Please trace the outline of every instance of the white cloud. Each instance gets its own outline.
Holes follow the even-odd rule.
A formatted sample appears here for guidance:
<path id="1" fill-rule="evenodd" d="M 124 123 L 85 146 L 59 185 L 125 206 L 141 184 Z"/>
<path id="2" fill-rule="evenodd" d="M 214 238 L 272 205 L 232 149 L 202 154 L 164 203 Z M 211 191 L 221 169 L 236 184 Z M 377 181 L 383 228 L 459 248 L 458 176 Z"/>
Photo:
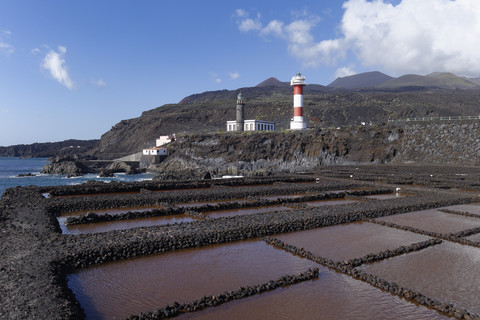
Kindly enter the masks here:
<path id="1" fill-rule="evenodd" d="M 0 109 L 0 113 L 8 113 L 9 111 L 9 109 L 3 108 L 5 109 Z"/>
<path id="2" fill-rule="evenodd" d="M 236 14 L 239 18 L 243 18 L 248 16 L 248 12 L 242 9 L 238 9 L 236 10 Z"/>
<path id="3" fill-rule="evenodd" d="M 62 46 L 58 46 L 58 52 L 51 50 L 48 52 L 43 61 L 42 67 L 50 72 L 51 76 L 61 84 L 65 86 L 71 90 L 75 88 L 75 84 L 68 74 L 68 69 L 65 63 L 64 56 L 66 52 L 66 48 Z"/>
<path id="4" fill-rule="evenodd" d="M 40 52 L 42 51 L 38 48 L 35 48 L 31 50 L 31 53 L 35 55 L 38 54 L 42 53 Z"/>
<path id="5" fill-rule="evenodd" d="M 253 31 L 263 37 L 272 35 L 285 41 L 289 53 L 302 61 L 304 65 L 314 67 L 324 64 L 335 65 L 346 57 L 347 52 L 353 54 L 362 65 L 373 69 L 377 68 L 396 74 L 415 73 L 424 74 L 436 71 L 453 72 L 459 75 L 476 76 L 480 75 L 480 50 L 478 50 L 478 39 L 480 39 L 480 0 L 348 0 L 342 5 L 345 11 L 338 30 L 340 35 L 333 39 L 315 39 L 312 31 L 321 20 L 314 17 L 298 17 L 288 24 L 274 19 L 264 26 L 260 20 L 260 14 L 255 20 L 248 18 L 248 13 L 244 10 L 237 10 L 237 26 L 242 31 Z"/>
<path id="6" fill-rule="evenodd" d="M 293 56 L 303 61 L 304 65 L 316 67 L 321 63 L 325 63 L 329 64 L 335 62 L 338 56 L 343 56 L 343 49 L 341 48 L 342 40 L 331 40 L 319 42 L 315 42 L 310 30 L 319 23 L 321 19 L 316 16 L 307 16 L 306 12 L 297 15 L 298 19 L 288 24 L 278 20 L 272 20 L 264 27 L 260 21 L 260 13 L 255 20 L 248 18 L 248 12 L 240 9 L 237 12 L 237 25 L 240 31 L 255 31 L 264 36 L 272 35 L 281 39 L 287 42 L 288 52 Z"/>
<path id="7" fill-rule="evenodd" d="M 106 86 L 106 83 L 102 80 L 104 79 L 98 78 L 100 79 L 93 79 L 91 80 L 91 84 L 92 84 L 98 87 L 98 88 L 102 88 Z"/>
<path id="8" fill-rule="evenodd" d="M 238 79 L 240 75 L 238 74 L 240 73 L 234 72 L 229 72 L 229 75 L 232 80 Z"/>
<path id="9" fill-rule="evenodd" d="M 254 30 L 254 31 L 258 31 L 262 29 L 262 25 L 259 20 L 260 20 L 260 14 L 257 14 L 257 15 L 256 19 L 253 19 L 249 18 L 249 13 L 246 11 L 242 9 L 237 9 L 236 12 L 237 24 L 240 31 L 246 32 Z"/>
<path id="10" fill-rule="evenodd" d="M 280 37 L 283 36 L 283 27 L 284 23 L 280 21 L 276 20 L 273 20 L 269 22 L 267 26 L 261 29 L 261 33 L 265 35 L 272 34 L 273 34 Z"/>
<path id="11" fill-rule="evenodd" d="M 428 73 L 434 71 L 447 71 L 465 75 L 478 75 L 480 71 L 480 52 L 477 45 L 480 34 L 480 2 L 476 0 L 424 0 L 420 1 L 410 0 L 404 0 L 395 5 L 380 0 L 369 2 L 362 0 L 351 0 L 344 3 L 345 13 L 343 17 L 341 29 L 349 46 L 357 52 L 358 59 L 366 66 L 380 66 L 394 73 Z"/>
<path id="12" fill-rule="evenodd" d="M 351 75 L 355 75 L 356 73 L 354 70 L 349 67 L 341 67 L 337 69 L 335 73 L 335 78 L 351 76 Z"/>
<path id="13" fill-rule="evenodd" d="M 241 21 L 239 25 L 239 28 L 240 30 L 245 32 L 253 30 L 261 30 L 262 28 L 262 26 L 260 22 L 249 18 L 246 19 Z"/>
<path id="14" fill-rule="evenodd" d="M 222 80 L 217 73 L 212 72 L 211 71 L 210 76 L 216 83 L 221 83 L 222 81 Z"/>
<path id="15" fill-rule="evenodd" d="M 5 55 L 8 56 L 13 53 L 15 49 L 14 48 L 11 44 L 7 43 L 6 38 L 10 37 L 12 33 L 8 30 L 4 30 L 0 31 L 0 53 Z"/>

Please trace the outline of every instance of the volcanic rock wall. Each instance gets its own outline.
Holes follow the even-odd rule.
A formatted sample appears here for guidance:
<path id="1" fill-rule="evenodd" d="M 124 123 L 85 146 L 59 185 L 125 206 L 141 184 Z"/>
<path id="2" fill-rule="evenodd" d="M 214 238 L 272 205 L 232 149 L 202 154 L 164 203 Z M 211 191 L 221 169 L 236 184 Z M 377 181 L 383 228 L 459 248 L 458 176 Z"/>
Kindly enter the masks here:
<path id="1" fill-rule="evenodd" d="M 401 147 L 401 158 L 403 162 L 412 163 L 427 163 L 457 165 L 465 165 L 469 166 L 480 165 L 480 121 L 470 120 L 472 121 L 451 121 L 409 122 L 404 124 L 403 129 L 404 134 Z"/>
<path id="2" fill-rule="evenodd" d="M 169 147 L 170 157 L 158 167 L 150 169 L 166 172 L 184 171 L 190 175 L 195 173 L 209 171 L 215 174 L 264 174 L 270 172 L 292 172 L 312 169 L 318 166 L 355 164 L 404 163 L 460 165 L 472 166 L 480 164 L 480 121 L 453 121 L 403 122 L 391 125 L 315 129 L 298 132 L 255 132 L 191 135 L 180 137 Z"/>
<path id="3" fill-rule="evenodd" d="M 261 174 L 267 172 L 290 172 L 307 170 L 324 165 L 338 165 L 362 163 L 388 163 L 398 156 L 398 148 L 401 144 L 404 129 L 397 127 L 384 126 L 382 127 L 349 127 L 333 129 L 314 129 L 301 132 L 257 132 L 229 133 L 210 135 L 192 135 L 180 137 L 169 146 L 169 158 L 156 169 L 161 172 L 189 170 L 192 172 L 204 170 L 219 174 Z"/>

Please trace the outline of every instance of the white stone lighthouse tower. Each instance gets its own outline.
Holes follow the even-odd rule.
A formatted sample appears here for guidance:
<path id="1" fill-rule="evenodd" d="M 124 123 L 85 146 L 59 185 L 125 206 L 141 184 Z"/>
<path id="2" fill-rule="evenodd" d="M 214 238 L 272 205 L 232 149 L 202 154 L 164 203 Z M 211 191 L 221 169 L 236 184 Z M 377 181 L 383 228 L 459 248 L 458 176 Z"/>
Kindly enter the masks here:
<path id="1" fill-rule="evenodd" d="M 290 130 L 302 130 L 306 129 L 306 123 L 303 118 L 303 88 L 306 84 L 305 83 L 305 77 L 299 73 L 295 76 L 291 78 L 291 86 L 294 86 L 294 116 L 290 124 Z"/>

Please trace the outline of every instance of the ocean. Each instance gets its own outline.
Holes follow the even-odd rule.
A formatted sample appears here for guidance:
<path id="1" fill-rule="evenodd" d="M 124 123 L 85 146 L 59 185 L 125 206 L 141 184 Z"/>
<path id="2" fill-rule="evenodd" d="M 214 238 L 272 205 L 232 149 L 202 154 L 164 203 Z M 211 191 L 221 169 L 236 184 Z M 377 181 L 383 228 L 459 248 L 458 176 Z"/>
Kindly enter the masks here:
<path id="1" fill-rule="evenodd" d="M 150 180 L 156 175 L 151 173 L 147 173 L 135 175 L 129 175 L 118 173 L 113 177 L 107 178 L 101 178 L 94 174 L 88 174 L 80 177 L 68 178 L 64 175 L 53 175 L 39 174 L 44 165 L 48 163 L 48 158 L 32 158 L 0 157 L 0 196 L 8 188 L 19 186 L 28 186 L 33 185 L 40 186 L 71 185 L 80 184 L 89 180 L 106 181 L 104 182 L 115 181 L 135 181 Z M 30 177 L 18 177 L 19 174 L 25 174 L 27 173 L 31 173 L 35 175 Z"/>

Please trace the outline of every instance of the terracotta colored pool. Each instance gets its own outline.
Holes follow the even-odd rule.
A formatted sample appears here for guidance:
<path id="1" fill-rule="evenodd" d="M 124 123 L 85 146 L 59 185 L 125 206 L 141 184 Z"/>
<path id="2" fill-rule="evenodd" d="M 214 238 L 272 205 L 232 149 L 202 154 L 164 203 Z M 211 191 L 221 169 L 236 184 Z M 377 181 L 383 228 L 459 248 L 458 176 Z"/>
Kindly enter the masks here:
<path id="1" fill-rule="evenodd" d="M 226 291 L 236 290 L 240 286 L 255 285 L 277 279 L 285 274 L 296 274 L 318 265 L 308 260 L 298 257 L 269 245 L 262 241 L 244 241 L 232 244 L 220 245 L 197 249 L 183 250 L 108 264 L 83 270 L 67 276 L 68 285 L 72 290 L 86 313 L 88 319 L 117 319 L 141 312 L 152 311 L 174 302 L 188 302 L 206 295 L 220 294 Z"/>
<path id="2" fill-rule="evenodd" d="M 310 193 L 305 193 L 301 194 L 284 195 L 266 196 L 261 197 L 261 199 L 269 200 L 286 199 L 294 199 L 310 195 L 313 195 Z"/>
<path id="3" fill-rule="evenodd" d="M 123 230 L 141 227 L 146 227 L 163 225 L 184 222 L 189 222 L 197 220 L 181 214 L 179 215 L 174 215 L 155 217 L 141 218 L 137 219 L 113 221 L 101 222 L 84 224 L 67 226 L 65 224 L 66 218 L 62 217 L 58 218 L 62 233 L 67 234 L 74 234 L 97 233 L 115 230 Z"/>
<path id="4" fill-rule="evenodd" d="M 413 320 L 448 319 L 434 311 L 422 306 L 415 305 L 388 293 L 377 289 L 365 283 L 321 267 L 319 279 L 298 284 L 284 288 L 280 288 L 273 291 L 235 301 L 198 312 L 181 315 L 178 319 L 184 320 L 191 319 L 219 320 L 228 319 L 236 320 L 251 319 L 299 319 L 306 320 L 329 319 L 409 319 Z"/>
<path id="5" fill-rule="evenodd" d="M 290 210 L 292 209 L 284 206 L 264 206 L 262 207 L 256 207 L 237 209 L 222 210 L 218 211 L 205 212 L 206 215 L 211 218 L 231 217 L 235 216 L 246 215 L 261 213 L 265 212 L 282 211 Z"/>
<path id="6" fill-rule="evenodd" d="M 442 244 L 430 247 L 423 250 L 392 258 L 376 263 L 363 266 L 361 268 L 388 281 L 392 281 L 398 284 L 444 302 L 453 303 L 475 313 L 480 313 L 480 305 L 479 301 L 480 291 L 480 252 L 479 248 L 447 242 L 443 242 Z"/>
<path id="7" fill-rule="evenodd" d="M 467 204 L 451 206 L 446 207 L 443 209 L 449 209 L 454 211 L 463 212 L 467 212 L 480 215 L 480 203 L 473 203 L 471 204 Z"/>
<path id="8" fill-rule="evenodd" d="M 428 240 L 430 237 L 371 223 L 350 223 L 352 224 L 339 225 L 302 231 L 287 233 L 274 236 L 279 240 L 299 248 L 303 248 L 317 255 L 337 261 L 342 261 L 355 258 L 359 258 L 371 253 L 375 253 L 389 249 L 394 249 L 398 247 Z"/>
<path id="9" fill-rule="evenodd" d="M 467 237 L 465 238 L 472 241 L 480 241 L 480 233 L 475 234 Z"/>
<path id="10" fill-rule="evenodd" d="M 452 233 L 476 227 L 480 227 L 480 218 L 462 216 L 454 214 L 445 213 L 434 209 L 425 210 L 379 218 L 375 220 L 385 221 L 403 226 L 407 226 L 427 231 L 441 233 Z"/>
<path id="11" fill-rule="evenodd" d="M 304 203 L 308 206 L 315 207 L 328 206 L 335 205 L 348 204 L 353 203 L 357 203 L 360 201 L 345 199 L 334 199 L 330 200 L 324 200 L 314 201 L 302 202 Z"/>
<path id="12" fill-rule="evenodd" d="M 233 203 L 237 202 L 240 203 L 244 203 L 248 202 L 248 200 L 242 199 L 232 199 L 234 200 L 228 199 L 230 200 L 221 200 L 209 201 L 193 202 L 176 204 L 176 206 L 181 207 L 185 207 L 183 208 L 190 207 L 201 206 L 205 205 L 209 205 L 213 206 L 218 204 L 221 203 Z"/>
<path id="13" fill-rule="evenodd" d="M 100 209 L 96 209 L 86 210 L 71 212 L 64 213 L 61 215 L 62 217 L 79 216 L 83 216 L 90 212 L 93 212 L 99 215 L 110 214 L 112 215 L 125 213 L 130 211 L 141 212 L 151 211 L 157 209 L 159 209 L 159 207 L 153 206 L 139 206 L 137 207 L 126 207 L 118 208 Z"/>
<path id="14" fill-rule="evenodd" d="M 407 194 L 401 193 L 387 193 L 389 194 L 385 194 L 369 195 L 365 197 L 367 198 L 381 200 L 387 200 L 391 199 L 402 198 L 408 196 L 412 196 Z"/>

